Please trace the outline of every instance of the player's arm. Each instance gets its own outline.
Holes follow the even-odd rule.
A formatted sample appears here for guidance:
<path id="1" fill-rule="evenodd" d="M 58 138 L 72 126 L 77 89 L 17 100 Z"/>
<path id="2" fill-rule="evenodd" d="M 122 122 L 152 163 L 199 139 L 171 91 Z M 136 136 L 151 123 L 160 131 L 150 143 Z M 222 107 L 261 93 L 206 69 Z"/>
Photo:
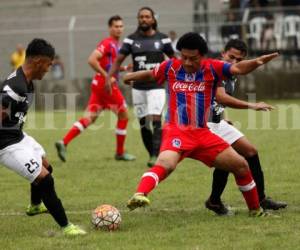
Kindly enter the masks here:
<path id="1" fill-rule="evenodd" d="M 111 80 L 114 74 L 116 74 L 120 69 L 122 63 L 125 59 L 127 56 L 123 54 L 119 53 L 119 54 L 116 59 L 112 65 L 112 66 L 109 71 L 106 77 L 105 86 L 107 92 L 111 94 L 112 90 L 111 83 L 112 85 L 112 81 Z"/>
<path id="2" fill-rule="evenodd" d="M 99 61 L 103 56 L 103 55 L 99 50 L 95 49 L 90 55 L 88 59 L 88 63 L 94 71 L 95 71 L 105 77 L 107 76 L 107 72 L 100 66 Z"/>
<path id="3" fill-rule="evenodd" d="M 216 101 L 219 103 L 232 108 L 239 109 L 251 109 L 259 111 L 259 110 L 264 111 L 268 111 L 274 109 L 274 107 L 270 105 L 263 102 L 255 103 L 247 102 L 236 98 L 231 96 L 226 93 L 225 88 L 220 86 L 220 87 L 217 88 L 216 93 Z"/>
<path id="4" fill-rule="evenodd" d="M 8 112 L 7 108 L 4 107 L 0 105 L 0 122 L 1 122 L 8 116 Z"/>
<path id="5" fill-rule="evenodd" d="M 235 64 L 232 64 L 230 68 L 230 73 L 233 75 L 242 75 L 247 74 L 253 71 L 260 66 L 265 64 L 272 60 L 278 56 L 279 56 L 279 53 L 275 52 L 277 53 L 273 53 L 261 56 L 257 58 L 249 60 L 244 60 Z"/>
<path id="6" fill-rule="evenodd" d="M 123 78 L 124 83 L 129 85 L 134 82 L 137 81 L 143 81 L 147 82 L 154 81 L 155 79 L 153 75 L 153 71 L 151 70 L 141 70 L 143 71 L 138 71 L 125 74 Z"/>

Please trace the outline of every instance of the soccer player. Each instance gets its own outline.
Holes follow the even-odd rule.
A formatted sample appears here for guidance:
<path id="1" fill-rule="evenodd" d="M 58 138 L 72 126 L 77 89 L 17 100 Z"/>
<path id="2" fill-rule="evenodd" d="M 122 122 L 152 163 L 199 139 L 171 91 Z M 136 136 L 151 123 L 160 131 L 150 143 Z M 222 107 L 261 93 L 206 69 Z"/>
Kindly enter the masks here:
<path id="1" fill-rule="evenodd" d="M 128 122 L 128 114 L 126 102 L 120 90 L 117 85 L 118 77 L 117 71 L 111 76 L 112 88 L 112 93 L 108 94 L 104 87 L 105 85 L 105 79 L 110 68 L 118 55 L 119 47 L 119 40 L 123 32 L 124 28 L 123 22 L 120 16 L 116 15 L 109 18 L 108 22 L 109 32 L 110 36 L 99 42 L 96 49 L 90 54 L 88 61 L 89 64 L 96 73 L 92 81 L 91 88 L 91 93 L 87 108 L 87 114 L 76 122 L 61 141 L 56 142 L 55 144 L 59 158 L 64 162 L 66 161 L 66 148 L 69 143 L 89 126 L 94 123 L 102 110 L 108 109 L 114 112 L 118 118 L 115 131 L 116 137 L 116 148 L 115 159 L 118 160 L 131 161 L 135 160 L 136 157 L 126 152 L 124 147 L 126 135 L 126 130 Z M 123 71 L 126 67 L 121 68 Z"/>
<path id="2" fill-rule="evenodd" d="M 211 131 L 219 136 L 229 144 L 241 155 L 247 160 L 248 164 L 257 187 L 259 197 L 260 205 L 263 209 L 268 209 L 277 210 L 281 208 L 285 208 L 287 204 L 283 202 L 277 202 L 268 197 L 266 197 L 265 192 L 264 177 L 257 150 L 247 139 L 247 138 L 228 121 L 224 119 L 224 112 L 225 106 L 214 101 L 212 112 L 208 124 L 207 124 Z M 210 196 L 205 203 L 205 206 L 219 215 L 228 215 L 230 212 L 221 200 L 221 196 L 226 186 L 229 173 L 219 169 L 215 169 L 213 175 L 212 191 Z M 232 77 L 222 82 L 223 87 L 220 88 L 220 92 L 222 91 L 222 97 L 231 100 L 231 106 L 233 105 L 237 108 L 243 109 L 264 110 L 265 103 L 251 103 L 238 100 L 230 97 L 233 95 L 236 81 L 237 81 L 236 77 Z M 231 39 L 225 46 L 224 51 L 222 54 L 222 60 L 231 63 L 237 63 L 245 59 L 247 52 L 247 45 L 242 40 L 236 39 Z"/>
<path id="3" fill-rule="evenodd" d="M 218 136 L 212 133 L 206 125 L 212 103 L 216 90 L 218 91 L 221 81 L 235 75 L 246 74 L 254 70 L 258 67 L 278 56 L 278 53 L 271 54 L 262 56 L 252 60 L 246 60 L 232 65 L 219 60 L 208 59 L 204 57 L 208 50 L 205 40 L 198 33 L 190 32 L 182 36 L 177 43 L 177 49 L 180 51 L 182 59 L 172 59 L 165 61 L 159 65 L 153 70 L 136 72 L 127 74 L 124 78 L 125 83 L 139 80 L 155 80 L 160 84 L 167 80 L 168 111 L 166 121 L 163 130 L 163 138 L 159 156 L 155 164 L 148 172 L 144 173 L 139 184 L 136 192 L 128 202 L 128 207 L 132 210 L 138 207 L 149 205 L 151 201 L 146 197 L 152 190 L 174 170 L 179 162 L 187 157 L 201 161 L 207 165 L 213 167 L 234 173 L 236 182 L 246 201 L 251 216 L 259 217 L 269 215 L 260 206 L 256 186 L 248 166 L 247 161 L 234 150 L 231 146 Z M 266 108 L 270 108 L 267 104 Z"/>
<path id="4" fill-rule="evenodd" d="M 46 212 L 49 212 L 62 229 L 64 234 L 69 235 L 77 235 L 86 234 L 86 232 L 68 221 L 65 211 L 61 202 L 56 193 L 54 185 L 54 180 L 51 174 L 52 168 L 45 156 L 45 152 L 41 145 L 33 138 L 22 131 L 23 125 L 25 121 L 27 112 L 33 100 L 34 86 L 32 80 L 41 80 L 52 64 L 54 58 L 55 52 L 54 48 L 46 41 L 42 39 L 35 39 L 31 41 L 26 50 L 26 56 L 25 63 L 15 71 L 9 75 L 0 88 L 1 114 L 0 141 L 0 163 L 28 180 L 31 184 L 31 203 L 26 211 L 27 215 L 35 215 Z"/>
<path id="5" fill-rule="evenodd" d="M 132 54 L 133 66 L 133 71 L 148 70 L 153 68 L 164 60 L 164 54 L 170 57 L 174 56 L 170 38 L 157 30 L 157 22 L 155 18 L 154 11 L 148 7 L 142 7 L 138 12 L 137 18 L 138 20 L 138 28 L 134 33 L 125 38 L 119 54 L 108 75 L 106 83 L 108 91 L 110 91 L 111 85 L 111 78 L 120 67 L 122 63 L 129 54 Z M 132 92 L 133 103 L 136 116 L 138 117 L 140 126 L 142 139 L 145 147 L 149 155 L 149 160 L 146 164 L 150 167 L 154 164 L 158 155 L 161 142 L 161 116 L 165 102 L 165 90 L 163 85 L 158 85 L 153 79 L 149 82 L 138 82 L 133 85 Z M 151 119 L 152 121 L 153 133 L 150 124 Z"/>

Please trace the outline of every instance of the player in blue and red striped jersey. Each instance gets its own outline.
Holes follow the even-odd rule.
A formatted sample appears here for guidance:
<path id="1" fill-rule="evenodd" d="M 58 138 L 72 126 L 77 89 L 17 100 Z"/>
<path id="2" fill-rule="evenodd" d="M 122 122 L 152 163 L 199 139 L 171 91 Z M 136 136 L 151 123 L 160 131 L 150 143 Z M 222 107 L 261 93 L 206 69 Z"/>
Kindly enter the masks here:
<path id="1" fill-rule="evenodd" d="M 117 85 L 118 76 L 116 73 L 112 78 L 112 93 L 110 94 L 105 91 L 105 79 L 113 63 L 117 57 L 119 49 L 119 40 L 123 32 L 124 28 L 123 22 L 120 16 L 116 15 L 111 17 L 108 22 L 110 36 L 99 43 L 96 48 L 91 54 L 88 61 L 90 65 L 96 73 L 92 81 L 91 88 L 91 93 L 87 108 L 87 114 L 76 122 L 61 141 L 56 142 L 55 144 L 59 158 L 63 161 L 66 161 L 66 148 L 69 143 L 90 125 L 95 122 L 101 111 L 105 109 L 112 110 L 118 117 L 116 129 L 116 148 L 115 159 L 118 160 L 130 161 L 135 160 L 134 156 L 127 153 L 124 148 L 128 118 L 127 106 L 124 98 L 120 90 Z M 124 67 L 119 70 L 126 70 Z"/>
<path id="2" fill-rule="evenodd" d="M 236 64 L 231 64 L 218 60 L 208 59 L 204 57 L 208 49 L 205 41 L 199 34 L 191 32 L 184 35 L 180 38 L 177 44 L 177 48 L 181 54 L 181 59 L 171 59 L 163 62 L 152 71 L 142 71 L 127 74 L 124 78 L 125 83 L 129 83 L 137 80 L 155 80 L 159 83 L 167 82 L 168 108 L 166 122 L 163 129 L 163 137 L 159 156 L 155 165 L 147 172 L 143 175 L 136 192 L 128 202 L 128 206 L 131 210 L 141 206 L 149 205 L 150 201 L 146 196 L 163 180 L 175 169 L 178 163 L 186 157 L 199 160 L 209 166 L 225 170 L 234 174 L 237 183 L 246 201 L 251 216 L 263 216 L 268 215 L 260 207 L 256 186 L 250 171 L 246 160 L 241 156 L 227 143 L 222 139 L 211 132 L 206 125 L 207 120 L 209 116 L 213 100 L 216 93 L 221 85 L 221 81 L 233 75 L 246 74 L 254 70 L 261 65 L 266 63 L 276 57 L 278 53 L 267 55 L 251 60 L 246 60 Z M 266 109 L 270 109 L 271 106 L 266 105 Z"/>

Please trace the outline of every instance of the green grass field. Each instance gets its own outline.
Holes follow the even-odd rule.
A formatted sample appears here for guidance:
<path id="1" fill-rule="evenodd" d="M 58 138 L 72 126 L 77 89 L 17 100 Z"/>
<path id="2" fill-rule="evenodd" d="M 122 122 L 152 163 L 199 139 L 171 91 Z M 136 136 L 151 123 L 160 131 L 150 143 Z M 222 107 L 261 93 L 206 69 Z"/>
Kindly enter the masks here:
<path id="1" fill-rule="evenodd" d="M 129 212 L 126 208 L 126 202 L 133 193 L 141 175 L 147 169 L 145 165 L 147 156 L 142 144 L 136 122 L 132 116 L 128 133 L 127 146 L 128 152 L 136 154 L 137 160 L 133 163 L 117 162 L 113 160 L 115 143 L 113 130 L 111 125 L 111 116 L 108 112 L 97 121 L 96 126 L 102 125 L 101 129 L 90 128 L 68 146 L 68 163 L 62 163 L 58 160 L 53 143 L 66 133 L 65 125 L 67 121 L 65 112 L 55 112 L 55 129 L 45 129 L 45 113 L 36 113 L 36 119 L 39 129 L 28 129 L 24 131 L 36 138 L 44 147 L 53 166 L 57 192 L 62 200 L 71 221 L 80 225 L 89 232 L 87 236 L 72 238 L 64 237 L 58 227 L 49 215 L 27 217 L 24 212 L 29 202 L 29 183 L 5 168 L 0 167 L 0 181 L 1 185 L 0 200 L 0 249 L 117 249 L 266 249 L 300 249 L 300 186 L 299 151 L 300 127 L 300 113 L 287 112 L 287 118 L 279 117 L 280 109 L 271 113 L 269 118 L 257 112 L 256 129 L 247 129 L 247 127 L 253 128 L 253 119 L 248 122 L 248 112 L 230 110 L 229 115 L 232 120 L 241 122 L 243 131 L 258 148 L 265 175 L 267 194 L 276 199 L 288 202 L 288 209 L 276 213 L 282 218 L 249 218 L 242 196 L 236 187 L 232 175 L 223 197 L 226 203 L 237 209 L 237 215 L 233 217 L 218 217 L 204 208 L 204 203 L 210 192 L 212 171 L 201 163 L 187 159 L 180 164 L 175 172 L 148 197 L 153 201 L 150 208 Z M 121 212 L 123 221 L 120 231 L 111 233 L 93 230 L 90 221 L 91 210 L 97 206 L 104 203 L 115 205 Z M 295 104 L 300 110 L 300 101 L 289 101 Z M 286 101 L 272 103 L 283 105 Z M 282 129 L 284 121 L 287 129 Z M 249 116 L 253 117 L 254 111 Z"/>

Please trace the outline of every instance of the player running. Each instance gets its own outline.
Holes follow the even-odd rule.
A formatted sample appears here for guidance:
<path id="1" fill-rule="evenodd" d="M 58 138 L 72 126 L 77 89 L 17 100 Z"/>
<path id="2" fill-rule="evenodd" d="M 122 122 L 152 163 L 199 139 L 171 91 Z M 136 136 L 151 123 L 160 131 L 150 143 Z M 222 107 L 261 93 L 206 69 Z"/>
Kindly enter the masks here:
<path id="1" fill-rule="evenodd" d="M 32 137 L 22 131 L 23 125 L 25 121 L 27 112 L 33 101 L 34 86 L 32 80 L 41 80 L 51 65 L 54 58 L 55 52 L 54 48 L 46 41 L 42 39 L 35 39 L 27 46 L 25 63 L 15 71 L 9 75 L 0 88 L 1 112 L 0 143 L 0 163 L 30 181 L 31 185 L 31 205 L 27 208 L 26 213 L 31 216 L 49 211 L 49 212 L 62 229 L 64 234 L 69 235 L 79 235 L 86 234 L 86 232 L 68 221 L 65 211 L 61 202 L 56 193 L 54 185 L 54 180 L 51 174 L 53 169 L 45 157 L 45 152 L 41 145 Z"/>
<path id="2" fill-rule="evenodd" d="M 287 204 L 283 202 L 277 202 L 268 197 L 266 197 L 265 192 L 264 177 L 257 150 L 247 139 L 247 138 L 228 121 L 224 119 L 224 112 L 225 106 L 214 101 L 212 112 L 208 124 L 207 124 L 211 131 L 219 136 L 234 148 L 238 153 L 244 157 L 248 163 L 250 169 L 254 180 L 256 184 L 259 197 L 260 205 L 263 209 L 268 209 L 277 210 L 281 208 L 285 208 Z M 227 207 L 223 203 L 221 200 L 221 196 L 226 186 L 229 173 L 219 169 L 215 169 L 213 175 L 212 191 L 210 196 L 205 203 L 205 206 L 219 215 L 226 215 L 231 214 Z M 235 108 L 243 109 L 264 110 L 265 103 L 252 103 L 241 101 L 231 97 L 233 95 L 237 79 L 236 77 L 232 77 L 222 82 L 223 87 L 219 88 L 219 93 L 222 92 L 221 99 L 227 98 Z M 247 45 L 242 40 L 236 39 L 228 41 L 222 54 L 222 60 L 231 63 L 237 63 L 245 59 L 247 52 Z"/>
<path id="3" fill-rule="evenodd" d="M 59 158 L 64 162 L 66 161 L 66 148 L 69 143 L 89 126 L 94 123 L 102 110 L 108 109 L 114 112 L 118 118 L 115 131 L 116 137 L 116 148 L 115 159 L 118 160 L 131 161 L 135 160 L 135 156 L 127 153 L 124 147 L 126 136 L 126 130 L 128 122 L 128 114 L 126 102 L 120 90 L 117 85 L 118 77 L 117 71 L 111 76 L 112 86 L 112 93 L 110 94 L 105 91 L 105 79 L 109 70 L 110 69 L 118 54 L 119 48 L 119 40 L 124 30 L 123 19 L 117 15 L 109 18 L 108 22 L 109 32 L 110 36 L 99 42 L 96 49 L 90 54 L 88 61 L 89 64 L 96 73 L 92 81 L 90 98 L 87 107 L 87 114 L 76 122 L 75 122 L 73 126 L 61 141 L 56 142 L 55 144 Z M 126 67 L 123 67 L 119 70 L 125 70 Z"/>
<path id="4" fill-rule="evenodd" d="M 235 64 L 231 64 L 218 60 L 208 59 L 204 57 L 208 50 L 206 42 L 199 34 L 192 32 L 184 35 L 180 38 L 177 44 L 177 48 L 181 54 L 181 60 L 177 59 L 172 59 L 165 61 L 153 70 L 136 72 L 127 74 L 124 79 L 126 83 L 139 80 L 155 80 L 160 84 L 167 80 L 168 111 L 166 121 L 163 130 L 163 138 L 159 156 L 156 163 L 148 172 L 144 173 L 138 186 L 137 191 L 128 202 L 128 207 L 132 210 L 138 207 L 149 205 L 151 201 L 146 197 L 152 190 L 174 170 L 179 162 L 187 157 L 201 161 L 207 165 L 213 167 L 234 173 L 236 182 L 244 197 L 248 207 L 250 216 L 258 217 L 268 215 L 260 206 L 256 186 L 250 171 L 246 160 L 241 156 L 227 143 L 222 139 L 210 131 L 206 125 L 210 110 L 212 101 L 216 91 L 218 92 L 221 81 L 234 75 L 247 74 L 278 56 L 278 53 L 268 54 L 252 60 L 248 60 Z M 266 105 L 267 110 L 272 107 Z"/>
<path id="5" fill-rule="evenodd" d="M 132 55 L 133 65 L 133 71 L 148 70 L 153 68 L 164 60 L 164 54 L 170 57 L 174 56 L 170 38 L 157 30 L 157 22 L 154 15 L 154 11 L 148 7 L 143 7 L 138 12 L 138 28 L 135 32 L 124 39 L 120 52 L 107 77 L 107 85 L 108 91 L 110 91 L 111 81 L 111 77 L 117 72 L 125 58 L 130 54 Z M 153 166 L 158 155 L 161 142 L 161 116 L 165 102 L 165 90 L 163 85 L 158 85 L 153 79 L 149 82 L 144 81 L 133 84 L 132 93 L 133 102 L 135 113 L 139 120 L 142 139 L 145 147 L 150 157 L 147 163 L 148 166 Z M 150 127 L 150 121 L 152 120 L 153 133 Z"/>

